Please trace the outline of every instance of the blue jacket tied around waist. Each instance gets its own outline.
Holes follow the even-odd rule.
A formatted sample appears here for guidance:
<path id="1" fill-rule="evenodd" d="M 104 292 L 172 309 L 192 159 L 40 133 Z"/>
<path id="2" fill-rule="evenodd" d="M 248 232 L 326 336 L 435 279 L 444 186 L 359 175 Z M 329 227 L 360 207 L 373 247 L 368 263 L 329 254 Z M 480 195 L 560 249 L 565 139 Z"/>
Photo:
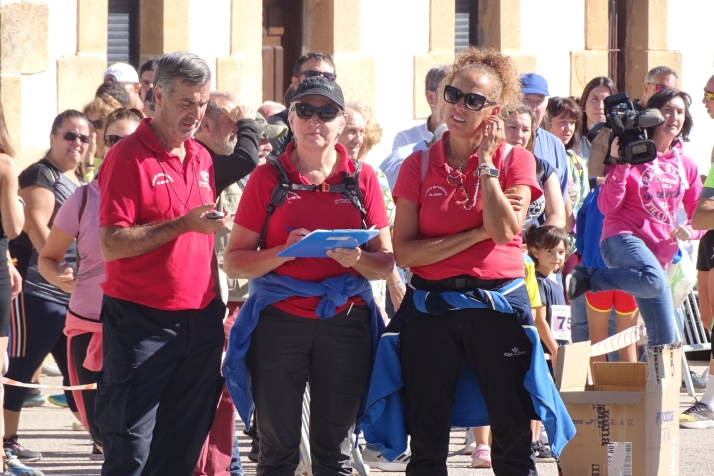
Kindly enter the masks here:
<path id="1" fill-rule="evenodd" d="M 433 316 L 443 316 L 451 310 L 474 308 L 486 308 L 507 314 L 515 315 L 533 345 L 531 365 L 524 381 L 524 386 L 531 395 L 534 408 L 545 428 L 554 454 L 559 455 L 566 444 L 577 432 L 549 374 L 538 334 L 533 322 L 523 280 L 518 278 L 495 291 L 477 289 L 466 293 L 452 292 L 435 293 L 409 288 L 401 308 L 392 320 L 380 340 L 367 401 L 367 406 L 364 418 L 364 433 L 366 441 L 378 445 L 380 452 L 391 462 L 407 449 L 407 433 L 404 421 L 404 398 L 402 392 L 403 383 L 398 348 L 399 333 L 402 325 L 423 313 L 427 313 Z M 488 412 L 473 370 L 468 364 L 457 385 L 451 420 L 452 427 L 472 427 L 489 425 Z"/>
<path id="2" fill-rule="evenodd" d="M 348 274 L 330 278 L 318 283 L 300 280 L 286 276 L 271 273 L 250 281 L 249 297 L 242 307 L 230 332 L 227 350 L 222 369 L 226 381 L 226 385 L 238 412 L 245 425 L 249 428 L 254 407 L 250 378 L 246 362 L 246 355 L 250 345 L 252 332 L 257 324 L 261 311 L 268 306 L 292 296 L 305 297 L 322 297 L 315 311 L 319 319 L 333 318 L 337 307 L 344 305 L 350 297 L 359 296 L 366 302 L 371 311 L 370 324 L 373 350 L 376 350 L 378 339 L 384 329 L 384 322 L 373 298 L 370 284 L 366 279 Z"/>

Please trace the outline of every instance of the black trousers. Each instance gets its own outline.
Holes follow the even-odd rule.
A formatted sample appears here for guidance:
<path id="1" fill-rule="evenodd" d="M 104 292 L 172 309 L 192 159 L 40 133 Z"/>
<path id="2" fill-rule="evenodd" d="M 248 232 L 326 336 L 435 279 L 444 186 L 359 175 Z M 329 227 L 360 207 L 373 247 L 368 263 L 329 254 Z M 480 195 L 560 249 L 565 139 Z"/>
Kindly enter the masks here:
<path id="1" fill-rule="evenodd" d="M 407 407 L 407 424 L 411 439 L 412 456 L 406 472 L 408 476 L 447 476 L 447 465 L 451 413 L 457 381 L 462 374 L 468 361 L 474 370 L 487 406 L 493 438 L 492 459 L 494 473 L 499 476 L 516 476 L 536 475 L 536 465 L 531 450 L 530 419 L 537 419 L 530 396 L 523 386 L 524 378 L 530 366 L 532 345 L 515 316 L 481 308 L 449 312 L 446 316 L 439 317 L 422 314 L 403 325 L 400 336 L 400 354 Z"/>
<path id="2" fill-rule="evenodd" d="M 40 366 L 48 354 L 52 355 L 63 377 L 63 386 L 70 386 L 68 369 L 67 348 L 67 338 L 63 332 L 65 325 L 67 306 L 39 297 L 23 293 L 19 298 L 23 300 L 23 313 L 22 317 L 25 343 L 25 352 L 23 357 L 10 357 L 8 371 L 6 377 L 21 382 L 30 383 L 34 373 Z M 5 385 L 4 409 L 16 412 L 20 412 L 29 388 Z M 64 391 L 70 411 L 76 412 L 77 409 L 72 391 Z"/>
<path id="3" fill-rule="evenodd" d="M 75 369 L 80 384 L 90 384 L 95 382 L 94 377 L 94 372 L 84 367 L 83 363 L 87 355 L 87 350 L 93 334 L 91 333 L 84 333 L 73 337 L 70 341 L 70 350 L 72 353 Z M 96 423 L 95 412 L 96 390 L 84 390 L 80 392 L 85 411 L 90 434 L 92 438 L 97 445 L 102 446 L 102 440 L 101 431 Z"/>
<path id="4" fill-rule="evenodd" d="M 260 452 L 256 475 L 261 476 L 293 476 L 300 461 L 299 451 L 303 395 L 308 379 L 310 383 L 310 439 L 313 476 L 351 475 L 349 432 L 355 421 L 360 404 L 368 384 L 371 358 L 371 346 L 369 324 L 370 312 L 364 306 L 356 306 L 331 318 L 320 320 L 294 316 L 269 305 L 262 313 L 252 336 L 247 358 L 248 367 L 251 375 L 253 396 L 260 421 L 258 428 Z"/>
<path id="5" fill-rule="evenodd" d="M 102 469 L 102 476 L 191 476 L 212 423 L 223 384 L 220 367 L 224 336 L 222 321 L 226 307 L 217 299 L 201 310 L 169 311 L 160 310 L 105 296 L 103 302 L 101 317 L 103 324 L 103 369 L 95 375 L 98 385 L 96 405 L 96 421 L 102 433 L 105 459 Z"/>

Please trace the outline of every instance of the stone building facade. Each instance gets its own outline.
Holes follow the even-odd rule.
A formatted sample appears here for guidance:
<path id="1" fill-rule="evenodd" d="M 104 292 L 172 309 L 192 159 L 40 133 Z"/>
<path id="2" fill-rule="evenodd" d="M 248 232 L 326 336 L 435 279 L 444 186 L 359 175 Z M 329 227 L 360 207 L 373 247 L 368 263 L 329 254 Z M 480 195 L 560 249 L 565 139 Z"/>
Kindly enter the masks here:
<path id="1" fill-rule="evenodd" d="M 240 101 L 256 106 L 266 99 L 279 99 L 292 73 L 292 62 L 303 52 L 318 50 L 334 54 L 339 81 L 348 100 L 356 100 L 375 107 L 376 117 L 385 130 L 383 141 L 369 159 L 378 164 L 389 151 L 395 133 L 424 119 L 429 112 L 424 96 L 424 76 L 431 66 L 452 61 L 456 50 L 464 41 L 494 48 L 513 56 L 522 72 L 535 71 L 549 79 L 552 95 L 578 95 L 592 76 L 613 74 L 621 87 L 637 98 L 647 69 L 665 63 L 681 73 L 683 88 L 691 91 L 696 102 L 700 101 L 701 87 L 712 72 L 714 49 L 706 23 L 706 9 L 699 0 L 421 0 L 0 0 L 0 97 L 13 141 L 25 163 L 37 159 L 47 145 L 51 121 L 58 112 L 68 108 L 80 108 L 91 99 L 107 66 L 107 52 L 115 19 L 130 22 L 129 59 L 136 66 L 147 59 L 174 50 L 190 50 L 206 58 L 213 71 L 213 88 L 232 91 Z M 127 16 L 110 14 L 127 7 Z M 694 122 L 705 122 L 698 111 Z"/>

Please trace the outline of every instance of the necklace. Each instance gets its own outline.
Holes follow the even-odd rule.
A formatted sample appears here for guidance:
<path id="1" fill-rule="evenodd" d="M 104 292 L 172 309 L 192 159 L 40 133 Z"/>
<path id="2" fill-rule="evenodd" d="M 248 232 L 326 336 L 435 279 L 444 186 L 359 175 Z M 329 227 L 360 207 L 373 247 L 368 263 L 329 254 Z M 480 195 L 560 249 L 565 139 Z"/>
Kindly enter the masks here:
<path id="1" fill-rule="evenodd" d="M 462 174 L 464 165 L 468 162 L 468 157 L 464 163 L 461 162 L 458 157 L 454 151 L 452 146 L 450 136 L 448 139 L 449 146 L 452 153 L 454 157 L 459 164 L 458 170 L 460 174 L 461 172 Z"/>

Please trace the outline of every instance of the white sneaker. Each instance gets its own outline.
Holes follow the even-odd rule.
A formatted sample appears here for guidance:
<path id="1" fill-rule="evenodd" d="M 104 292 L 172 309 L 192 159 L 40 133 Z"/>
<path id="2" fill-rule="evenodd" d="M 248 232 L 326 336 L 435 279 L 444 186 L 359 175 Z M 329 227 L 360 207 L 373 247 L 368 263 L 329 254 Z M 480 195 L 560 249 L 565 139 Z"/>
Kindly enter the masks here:
<path id="1" fill-rule="evenodd" d="M 475 449 L 477 445 L 476 446 L 475 436 L 472 428 L 467 428 L 465 435 L 465 446 L 462 451 L 462 454 L 471 455 Z"/>
<path id="2" fill-rule="evenodd" d="M 541 431 L 539 439 L 545 445 L 549 444 L 549 441 L 547 433 L 544 427 L 545 426 L 541 426 Z"/>
<path id="3" fill-rule="evenodd" d="M 25 465 L 14 455 L 8 455 L 8 457 L 4 460 L 6 468 L 10 473 L 14 475 L 31 476 L 45 476 L 43 472 L 36 470 Z"/>
<path id="4" fill-rule="evenodd" d="M 397 457 L 394 461 L 390 462 L 376 449 L 365 446 L 362 450 L 362 456 L 364 464 L 370 467 L 370 469 L 379 469 L 383 471 L 401 472 L 405 472 L 411 456 L 411 454 L 409 450 Z"/>

